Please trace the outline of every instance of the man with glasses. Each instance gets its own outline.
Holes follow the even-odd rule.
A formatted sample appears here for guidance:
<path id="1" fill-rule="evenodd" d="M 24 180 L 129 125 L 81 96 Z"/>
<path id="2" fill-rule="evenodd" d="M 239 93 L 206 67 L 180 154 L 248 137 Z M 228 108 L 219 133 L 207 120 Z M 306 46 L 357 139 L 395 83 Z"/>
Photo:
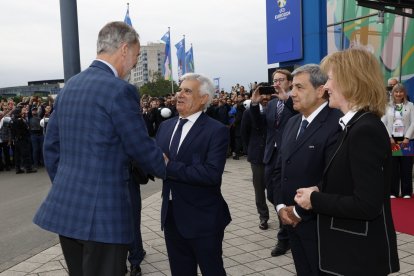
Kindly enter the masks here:
<path id="1" fill-rule="evenodd" d="M 282 133 L 288 119 L 297 113 L 293 108 L 292 100 L 289 95 L 291 87 L 292 79 L 291 73 L 285 69 L 277 69 L 272 76 L 275 93 L 271 96 L 275 97 L 269 103 L 264 112 L 266 120 L 261 120 L 259 104 L 263 96 L 259 92 L 259 87 L 254 91 L 252 96 L 251 113 L 253 126 L 257 128 L 266 128 L 266 144 L 263 162 L 265 165 L 265 179 L 266 187 L 268 187 L 272 179 L 272 172 L 275 167 L 277 158 L 278 148 L 281 145 Z M 287 231 L 282 226 L 279 222 L 280 229 L 277 235 L 278 242 L 270 254 L 273 256 L 279 256 L 285 254 L 290 248 Z M 266 230 L 268 227 L 268 222 L 269 217 L 268 210 L 258 210 L 260 217 L 259 229 Z M 273 204 L 273 189 L 267 189 L 267 197 Z"/>

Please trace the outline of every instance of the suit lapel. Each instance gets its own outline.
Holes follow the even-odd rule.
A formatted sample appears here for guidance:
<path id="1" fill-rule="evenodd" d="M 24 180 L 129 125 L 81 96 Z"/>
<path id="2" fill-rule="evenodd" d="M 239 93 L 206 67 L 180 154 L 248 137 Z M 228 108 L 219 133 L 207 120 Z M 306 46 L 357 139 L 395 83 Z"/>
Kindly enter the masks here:
<path id="1" fill-rule="evenodd" d="M 176 159 L 179 159 L 187 150 L 191 145 L 191 142 L 196 139 L 202 129 L 203 129 L 207 119 L 207 116 L 203 111 L 196 121 L 193 125 L 188 133 L 182 142 L 179 148 L 178 155 L 177 153 Z"/>
<path id="2" fill-rule="evenodd" d="M 169 153 L 169 148 L 175 126 L 176 124 L 179 119 L 178 115 L 177 117 L 169 121 L 169 124 L 166 125 L 165 135 L 159 138 L 163 139 L 163 141 L 164 142 L 160 143 L 163 151 L 165 153 Z"/>
<path id="3" fill-rule="evenodd" d="M 309 125 L 304 132 L 299 138 L 300 139 L 296 140 L 296 136 L 299 130 L 300 125 L 302 120 L 301 121 L 302 116 L 298 116 L 298 120 L 295 124 L 295 126 L 293 129 L 297 130 L 296 131 L 294 137 L 292 137 L 293 141 L 292 146 L 294 146 L 290 152 L 289 156 L 295 152 L 312 136 L 321 128 L 327 117 L 329 113 L 329 108 L 327 104 L 320 112 Z"/>

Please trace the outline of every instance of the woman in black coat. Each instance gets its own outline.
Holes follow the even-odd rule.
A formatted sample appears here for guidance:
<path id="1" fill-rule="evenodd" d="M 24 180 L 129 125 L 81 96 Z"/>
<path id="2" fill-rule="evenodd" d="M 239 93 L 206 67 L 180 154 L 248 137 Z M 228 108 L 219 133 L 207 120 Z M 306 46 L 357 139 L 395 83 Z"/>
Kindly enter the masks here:
<path id="1" fill-rule="evenodd" d="M 366 50 L 354 48 L 328 55 L 321 63 L 321 68 L 329 75 L 325 87 L 330 95 L 329 106 L 340 109 L 345 115 L 339 120 L 343 131 L 337 142 L 336 149 L 325 169 L 322 183 L 315 187 L 298 189 L 295 202 L 305 209 L 311 209 L 318 214 L 318 226 L 320 269 L 324 272 L 335 275 L 387 275 L 399 270 L 399 264 L 395 231 L 392 219 L 390 204 L 391 162 L 391 149 L 389 137 L 381 118 L 385 111 L 387 103 L 387 97 L 379 64 L 375 57 Z"/>

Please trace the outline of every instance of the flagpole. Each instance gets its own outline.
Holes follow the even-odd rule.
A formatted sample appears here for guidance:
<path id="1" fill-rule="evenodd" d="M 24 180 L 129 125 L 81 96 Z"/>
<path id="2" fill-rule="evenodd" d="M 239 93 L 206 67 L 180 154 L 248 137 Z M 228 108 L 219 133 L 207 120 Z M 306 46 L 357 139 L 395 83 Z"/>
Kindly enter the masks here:
<path id="1" fill-rule="evenodd" d="M 170 27 L 168 27 L 168 31 L 170 39 L 170 47 L 169 60 L 170 60 L 169 62 L 171 66 L 170 70 L 171 70 L 170 76 L 172 77 L 170 77 L 171 83 L 171 91 L 172 93 L 170 94 L 174 95 L 173 77 L 173 69 L 171 57 L 172 57 L 171 52 L 172 51 L 171 44 L 171 38 Z"/>
<path id="2" fill-rule="evenodd" d="M 194 55 L 194 50 L 192 42 L 191 45 L 192 54 L 193 68 L 193 72 L 195 72 L 195 68 Z"/>

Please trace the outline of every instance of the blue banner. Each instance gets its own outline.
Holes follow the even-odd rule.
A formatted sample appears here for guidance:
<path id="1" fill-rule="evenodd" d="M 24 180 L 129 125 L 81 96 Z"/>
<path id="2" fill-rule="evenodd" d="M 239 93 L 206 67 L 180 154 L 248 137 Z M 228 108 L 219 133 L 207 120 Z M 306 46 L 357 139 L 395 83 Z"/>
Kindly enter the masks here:
<path id="1" fill-rule="evenodd" d="M 171 54 L 170 35 L 170 30 L 160 39 L 166 43 L 165 50 L 165 55 L 163 64 L 162 69 L 162 75 L 163 75 L 165 80 L 172 80 L 172 73 Z"/>
<path id="2" fill-rule="evenodd" d="M 175 46 L 177 50 L 178 68 L 178 78 L 179 78 L 186 73 L 185 68 L 185 38 L 182 39 L 182 40 L 178 42 Z"/>
<path id="3" fill-rule="evenodd" d="M 194 73 L 194 60 L 193 51 L 193 47 L 191 46 L 189 50 L 186 52 L 185 63 L 186 69 L 186 73 Z"/>
<path id="4" fill-rule="evenodd" d="M 124 24 L 125 23 L 132 27 L 132 22 L 129 15 L 129 5 L 128 3 L 127 10 L 124 20 Z"/>
<path id="5" fill-rule="evenodd" d="M 302 25 L 302 0 L 266 0 L 267 33 L 267 50 L 268 64 L 295 60 L 303 58 Z"/>

